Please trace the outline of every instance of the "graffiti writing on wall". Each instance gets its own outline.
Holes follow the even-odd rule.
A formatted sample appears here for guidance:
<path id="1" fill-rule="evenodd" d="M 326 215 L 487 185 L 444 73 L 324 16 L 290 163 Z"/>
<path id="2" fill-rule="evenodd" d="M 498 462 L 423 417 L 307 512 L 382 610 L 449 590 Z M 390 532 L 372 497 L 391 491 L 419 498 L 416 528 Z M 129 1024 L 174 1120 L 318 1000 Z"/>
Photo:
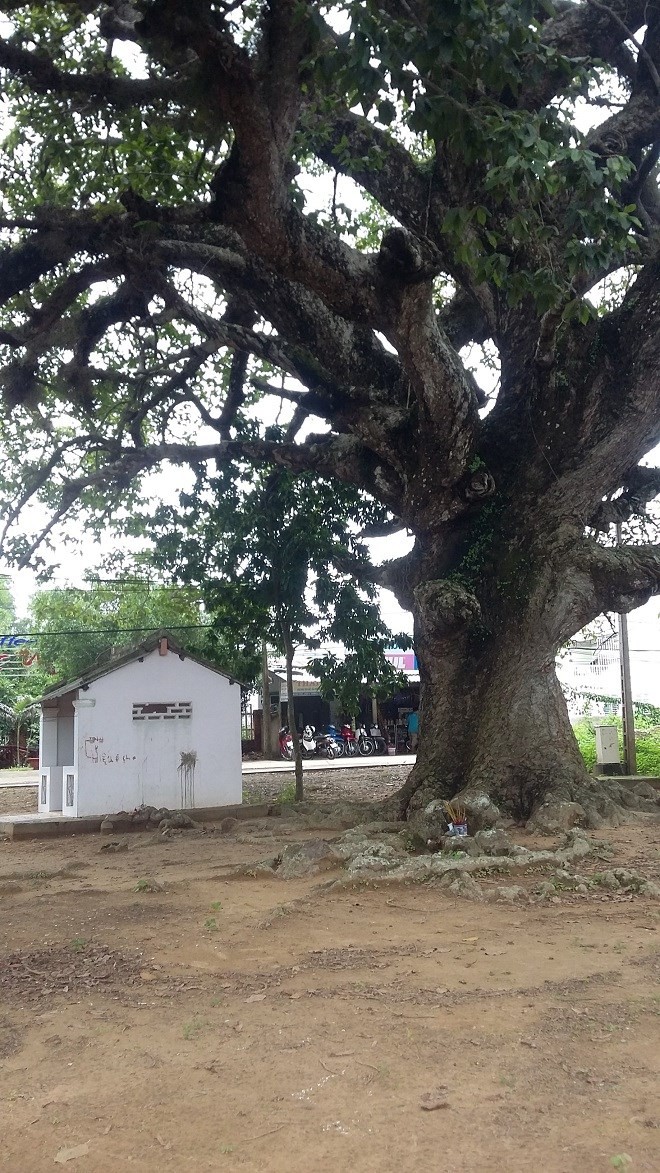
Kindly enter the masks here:
<path id="1" fill-rule="evenodd" d="M 84 749 L 85 757 L 91 762 L 95 764 L 111 765 L 120 763 L 124 764 L 130 761 L 136 761 L 136 755 L 118 752 L 104 750 L 100 748 L 104 743 L 104 738 L 97 736 L 92 736 L 85 738 Z"/>

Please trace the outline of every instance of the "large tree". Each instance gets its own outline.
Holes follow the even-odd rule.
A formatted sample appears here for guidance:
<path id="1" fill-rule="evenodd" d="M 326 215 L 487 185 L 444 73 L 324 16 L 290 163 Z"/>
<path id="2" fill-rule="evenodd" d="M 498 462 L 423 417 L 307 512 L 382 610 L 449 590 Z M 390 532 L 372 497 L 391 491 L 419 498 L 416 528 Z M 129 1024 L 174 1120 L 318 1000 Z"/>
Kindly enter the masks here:
<path id="1" fill-rule="evenodd" d="M 630 609 L 660 590 L 660 549 L 649 544 L 618 550 L 599 540 L 611 520 L 638 512 L 660 487 L 658 473 L 639 464 L 660 438 L 660 197 L 660 5 L 652 0 L 329 0 L 110 0 L 42 4 L 5 0 L 0 58 L 12 122 L 3 164 L 5 248 L 0 263 L 7 451 L 21 475 L 9 520 L 41 498 L 55 519 L 101 503 L 163 461 L 196 467 L 208 461 L 275 466 L 343 481 L 368 493 L 416 536 L 413 552 L 373 571 L 412 610 L 423 691 L 419 756 L 401 805 L 482 788 L 523 816 L 552 791 L 579 798 L 587 780 L 554 671 L 556 648 L 604 609 Z M 488 403 L 467 364 L 477 351 L 499 368 L 499 387 Z M 286 430 L 269 428 L 268 398 L 294 405 Z M 596 311 L 588 294 L 604 281 L 609 295 Z M 14 551 L 29 560 L 37 542 L 22 537 Z M 318 192 L 329 175 L 331 198 L 326 208 Z"/>

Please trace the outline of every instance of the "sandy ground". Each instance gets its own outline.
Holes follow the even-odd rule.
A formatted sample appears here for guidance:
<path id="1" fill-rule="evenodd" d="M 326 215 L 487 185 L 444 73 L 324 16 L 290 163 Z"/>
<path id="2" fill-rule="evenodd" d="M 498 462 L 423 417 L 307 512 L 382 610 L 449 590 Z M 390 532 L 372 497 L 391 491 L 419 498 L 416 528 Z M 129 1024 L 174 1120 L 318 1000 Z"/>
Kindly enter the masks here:
<path id="1" fill-rule="evenodd" d="M 101 851 L 101 836 L 0 844 L 0 1168 L 11 1173 L 41 1173 L 61 1163 L 80 1173 L 261 1170 L 273 1173 L 440 1171 L 451 1173 L 606 1173 L 614 1168 L 650 1173 L 660 1168 L 660 1106 L 658 1102 L 660 904 L 642 896 L 562 894 L 546 905 L 477 905 L 427 885 L 332 888 L 329 875 L 293 881 L 231 876 L 237 864 L 251 863 L 315 832 L 283 817 L 240 825 L 228 834 L 187 832 L 166 840 L 147 834 L 133 834 L 121 854 Z M 608 832 L 618 862 L 658 878 L 660 824 L 645 821 Z M 579 865 L 582 872 L 604 867 L 596 860 Z"/>
<path id="2" fill-rule="evenodd" d="M 38 788 L 25 786 L 16 787 L 4 786 L 0 790 L 0 814 L 15 814 L 25 812 L 36 812 L 38 801 Z"/>

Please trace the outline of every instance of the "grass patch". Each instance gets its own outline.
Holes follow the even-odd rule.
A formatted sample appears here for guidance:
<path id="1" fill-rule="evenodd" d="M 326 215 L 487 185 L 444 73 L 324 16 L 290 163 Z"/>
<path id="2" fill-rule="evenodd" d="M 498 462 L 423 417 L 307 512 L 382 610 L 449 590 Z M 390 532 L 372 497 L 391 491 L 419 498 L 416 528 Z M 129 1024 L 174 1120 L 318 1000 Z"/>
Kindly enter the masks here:
<path id="1" fill-rule="evenodd" d="M 195 1041 L 203 1030 L 210 1024 L 203 1019 L 197 1016 L 189 1021 L 184 1023 L 182 1029 L 182 1033 L 185 1040 L 190 1041 Z"/>
<path id="2" fill-rule="evenodd" d="M 619 717 L 612 716 L 599 718 L 583 717 L 572 727 L 587 769 L 591 771 L 596 763 L 596 744 L 595 725 L 607 724 L 616 726 L 618 730 L 620 755 L 623 761 L 623 740 L 622 723 Z M 636 747 L 637 773 L 641 775 L 660 776 L 660 729 L 653 727 L 646 728 L 640 723 L 636 730 Z"/>
<path id="3" fill-rule="evenodd" d="M 295 781 L 290 781 L 281 788 L 275 800 L 279 804 L 292 804 L 296 801 Z"/>
<path id="4" fill-rule="evenodd" d="M 152 892 L 159 892 L 163 891 L 163 886 L 153 879 L 145 878 L 140 878 L 135 885 L 134 891 L 138 893 Z"/>

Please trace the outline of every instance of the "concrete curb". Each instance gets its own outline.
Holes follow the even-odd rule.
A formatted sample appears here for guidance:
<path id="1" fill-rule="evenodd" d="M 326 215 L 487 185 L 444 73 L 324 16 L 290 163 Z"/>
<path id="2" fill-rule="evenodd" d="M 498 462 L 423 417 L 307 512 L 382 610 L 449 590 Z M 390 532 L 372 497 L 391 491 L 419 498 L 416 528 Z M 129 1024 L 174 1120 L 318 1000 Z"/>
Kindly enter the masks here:
<path id="1" fill-rule="evenodd" d="M 83 817 L 65 817 L 57 815 L 46 815 L 29 814 L 0 817 L 0 837 L 14 841 L 28 839 L 64 837 L 74 835 L 100 833 L 105 816 Z M 187 812 L 196 823 L 219 822 L 228 817 L 243 821 L 281 815 L 281 808 L 276 804 L 266 803 L 200 808 Z M 147 828 L 143 822 L 128 818 L 113 821 L 112 835 L 123 835 L 155 828 Z"/>

